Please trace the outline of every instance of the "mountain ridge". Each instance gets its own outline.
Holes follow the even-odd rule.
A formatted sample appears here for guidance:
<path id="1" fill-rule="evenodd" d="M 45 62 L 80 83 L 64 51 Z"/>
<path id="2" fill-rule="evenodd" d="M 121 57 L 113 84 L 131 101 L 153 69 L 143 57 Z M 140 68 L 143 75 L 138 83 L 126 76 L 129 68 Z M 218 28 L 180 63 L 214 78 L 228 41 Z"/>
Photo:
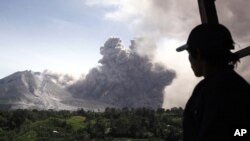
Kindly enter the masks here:
<path id="1" fill-rule="evenodd" d="M 27 71 L 19 71 L 1 79 L 0 80 L 0 104 L 6 109 L 43 109 L 66 110 L 76 110 L 80 108 L 87 110 L 103 110 L 107 107 L 112 107 L 112 105 L 107 104 L 99 102 L 73 98 L 71 93 L 69 92 L 58 84 L 56 84 L 48 74 L 39 72 Z"/>

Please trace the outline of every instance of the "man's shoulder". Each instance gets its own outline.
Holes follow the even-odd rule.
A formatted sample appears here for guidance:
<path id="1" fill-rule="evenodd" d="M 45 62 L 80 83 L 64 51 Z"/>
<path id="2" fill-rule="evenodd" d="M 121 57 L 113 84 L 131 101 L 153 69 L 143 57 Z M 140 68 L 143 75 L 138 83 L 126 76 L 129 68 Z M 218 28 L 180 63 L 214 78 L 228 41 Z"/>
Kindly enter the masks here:
<path id="1" fill-rule="evenodd" d="M 200 83 L 197 84 L 193 92 L 193 95 L 199 95 L 204 98 L 207 99 L 215 99 L 222 100 L 226 97 L 229 99 L 233 99 L 236 97 L 234 96 L 245 98 L 249 100 L 250 100 L 250 86 L 248 82 L 246 81 L 238 74 L 233 70 L 229 70 L 227 71 L 221 72 L 209 78 L 207 78 L 203 79 Z"/>
<path id="2" fill-rule="evenodd" d="M 202 91 L 200 91 L 205 99 L 218 99 L 216 100 L 221 101 L 225 100 L 225 96 L 228 100 L 234 101 L 235 98 L 244 98 L 250 100 L 250 86 L 248 82 L 246 81 L 238 74 L 233 70 L 228 70 L 230 71 L 221 72 L 217 74 L 211 78 L 208 79 L 203 82 L 202 87 Z"/>
<path id="3" fill-rule="evenodd" d="M 224 71 L 219 73 L 212 78 L 208 81 L 208 85 L 211 85 L 215 87 L 227 87 L 228 89 L 236 87 L 236 88 L 239 87 L 239 88 L 244 87 L 248 88 L 250 91 L 250 86 L 248 82 L 233 70 L 226 70 L 228 71 Z"/>

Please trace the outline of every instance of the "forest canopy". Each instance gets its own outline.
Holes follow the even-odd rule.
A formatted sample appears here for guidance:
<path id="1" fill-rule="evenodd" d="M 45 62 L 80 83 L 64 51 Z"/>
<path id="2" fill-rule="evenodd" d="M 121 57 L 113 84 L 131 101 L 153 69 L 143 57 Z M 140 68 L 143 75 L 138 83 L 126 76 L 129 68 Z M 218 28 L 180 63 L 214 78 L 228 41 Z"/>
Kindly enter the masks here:
<path id="1" fill-rule="evenodd" d="M 161 141 L 165 140 L 170 141 L 178 141 L 182 140 L 182 118 L 183 108 L 173 108 L 168 110 L 160 109 L 155 110 L 144 108 L 132 109 L 134 108 L 124 108 L 120 109 L 110 108 L 106 108 L 105 112 L 99 112 L 85 111 L 81 109 L 74 111 L 58 111 L 48 110 L 46 111 L 30 110 L 0 111 L 0 141 L 7 141 L 11 140 L 20 141 L 55 141 L 53 140 L 62 141 L 93 141 L 91 140 L 100 141 L 123 141 L 127 140 L 134 141 L 146 141 L 150 140 L 155 141 Z"/>

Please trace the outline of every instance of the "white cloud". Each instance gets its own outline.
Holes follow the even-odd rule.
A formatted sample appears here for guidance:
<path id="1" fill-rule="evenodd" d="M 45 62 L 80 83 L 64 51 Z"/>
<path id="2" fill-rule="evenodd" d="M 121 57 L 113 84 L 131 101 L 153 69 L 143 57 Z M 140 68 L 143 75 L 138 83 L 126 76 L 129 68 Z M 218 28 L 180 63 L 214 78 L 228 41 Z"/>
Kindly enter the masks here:
<path id="1" fill-rule="evenodd" d="M 102 6 L 110 6 L 121 5 L 119 4 L 123 1 L 121 0 L 85 0 L 85 4 L 89 5 L 90 6 L 99 6 L 97 5 Z"/>
<path id="2" fill-rule="evenodd" d="M 136 21 L 141 18 L 142 18 L 145 13 L 145 11 L 149 8 L 151 1 L 152 0 L 104 0 L 86 0 L 85 3 L 89 6 L 100 6 L 104 8 L 106 8 L 107 12 L 104 14 L 104 18 L 108 20 L 121 22 L 125 22 L 132 21 L 132 22 Z"/>
<path id="3" fill-rule="evenodd" d="M 144 10 L 145 12 L 148 8 L 150 4 L 150 1 L 148 0 L 141 0 L 137 1 L 133 0 L 129 0 L 125 1 L 121 1 L 121 2 L 116 10 L 112 11 L 109 12 L 105 14 L 105 17 L 108 19 L 116 21 L 122 21 L 133 22 L 138 20 L 143 17 L 144 17 Z"/>
<path id="4" fill-rule="evenodd" d="M 176 47 L 180 46 L 181 44 L 182 43 L 178 40 L 174 40 L 164 39 L 162 41 L 158 43 L 158 47 L 156 51 L 155 61 L 157 62 L 161 62 L 163 64 L 167 67 L 175 69 L 177 74 L 177 77 L 175 78 L 170 86 L 166 87 L 163 107 L 166 108 L 177 107 L 181 106 L 184 107 L 193 90 L 195 85 L 197 84 L 200 79 L 196 78 L 193 73 L 191 69 L 190 64 L 188 60 L 188 53 L 186 52 L 182 52 L 178 53 L 175 51 Z"/>

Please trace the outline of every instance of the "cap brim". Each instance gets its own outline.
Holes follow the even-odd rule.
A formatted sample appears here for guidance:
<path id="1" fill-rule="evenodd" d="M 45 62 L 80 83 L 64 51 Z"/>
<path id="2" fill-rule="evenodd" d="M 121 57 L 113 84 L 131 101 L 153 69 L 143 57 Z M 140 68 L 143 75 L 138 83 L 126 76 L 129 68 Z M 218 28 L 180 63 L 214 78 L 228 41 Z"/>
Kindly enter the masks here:
<path id="1" fill-rule="evenodd" d="M 185 44 L 181 46 L 176 49 L 177 52 L 180 52 L 185 50 L 189 47 L 187 46 L 189 45 Z"/>

